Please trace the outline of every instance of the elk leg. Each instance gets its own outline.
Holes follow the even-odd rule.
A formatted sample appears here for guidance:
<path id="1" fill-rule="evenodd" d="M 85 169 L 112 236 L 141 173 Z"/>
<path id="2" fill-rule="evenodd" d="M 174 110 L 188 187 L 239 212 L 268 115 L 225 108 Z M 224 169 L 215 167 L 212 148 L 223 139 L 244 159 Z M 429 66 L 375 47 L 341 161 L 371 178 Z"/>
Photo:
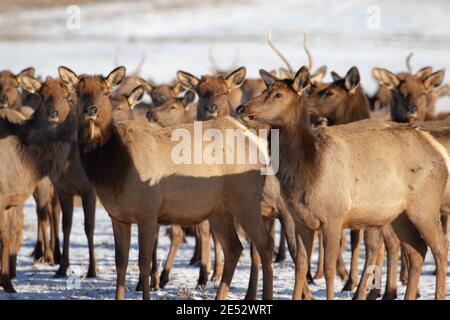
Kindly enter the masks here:
<path id="1" fill-rule="evenodd" d="M 3 287 L 5 292 L 10 293 L 14 293 L 16 292 L 11 281 L 10 268 L 10 254 L 11 242 L 9 239 L 5 239 L 6 235 L 2 235 L 3 239 L 2 240 L 2 248 L 1 257 L 2 265 L 0 277 L 2 287 Z"/>
<path id="2" fill-rule="evenodd" d="M 211 281 L 214 283 L 218 283 L 223 273 L 223 271 L 222 250 L 219 242 L 216 238 L 215 234 L 211 230 L 213 242 L 214 242 L 214 251 L 215 257 L 214 268 L 214 272 L 212 276 Z"/>
<path id="3" fill-rule="evenodd" d="M 50 225 L 51 229 L 50 240 L 51 247 L 53 251 L 54 261 L 55 264 L 60 264 L 61 258 L 60 244 L 59 237 L 59 220 L 61 208 L 56 192 L 52 201 L 52 209 L 50 219 Z"/>
<path id="4" fill-rule="evenodd" d="M 324 255 L 323 236 L 322 231 L 320 231 L 317 233 L 318 243 L 318 257 L 317 268 L 316 272 L 314 276 L 314 279 L 319 279 L 323 278 L 324 274 Z"/>
<path id="5" fill-rule="evenodd" d="M 409 265 L 408 258 L 403 249 L 403 246 L 401 246 L 400 251 L 401 268 L 400 271 L 400 280 L 402 284 L 402 285 L 406 286 L 408 283 L 408 273 Z"/>
<path id="6" fill-rule="evenodd" d="M 85 232 L 87 239 L 89 251 L 89 265 L 87 275 L 88 278 L 92 278 L 96 276 L 96 263 L 94 249 L 94 238 L 95 220 L 96 200 L 96 196 L 92 189 L 91 191 L 87 193 L 82 196 L 82 204 L 84 213 L 85 227 Z"/>
<path id="7" fill-rule="evenodd" d="M 69 266 L 69 256 L 70 238 L 70 234 L 72 225 L 73 213 L 73 196 L 60 194 L 59 197 L 61 205 L 63 216 L 62 220 L 63 228 L 63 249 L 60 266 L 57 272 L 56 271 L 56 276 L 61 277 L 67 277 L 67 270 Z"/>
<path id="8" fill-rule="evenodd" d="M 421 237 L 418 231 L 405 214 L 402 214 L 392 222 L 392 226 L 401 243 L 401 246 L 404 254 L 407 259 L 408 273 L 408 281 L 405 296 L 405 300 L 413 300 L 417 298 L 417 291 L 419 279 L 426 253 L 427 247 L 424 241 Z"/>
<path id="9" fill-rule="evenodd" d="M 448 247 L 448 241 L 447 234 L 444 233 L 440 217 L 439 208 L 437 208 L 435 212 L 431 211 L 427 214 L 421 214 L 417 212 L 415 206 L 407 212 L 408 216 L 413 224 L 415 225 L 426 244 L 431 249 L 436 265 L 436 285 L 435 300 L 445 300 L 446 292 L 447 261 Z M 435 219 L 436 214 L 439 214 L 438 219 Z"/>
<path id="10" fill-rule="evenodd" d="M 232 278 L 243 249 L 242 245 L 237 235 L 233 217 L 229 214 L 218 210 L 212 214 L 209 220 L 212 229 L 223 249 L 224 257 L 224 264 L 223 273 L 216 296 L 216 300 L 225 300 L 228 294 Z"/>
<path id="11" fill-rule="evenodd" d="M 257 285 L 259 272 L 259 268 L 261 264 L 261 260 L 257 250 L 253 242 L 250 243 L 251 259 L 251 270 L 249 279 L 249 283 L 246 295 L 244 299 L 247 300 L 256 300 L 257 298 Z"/>
<path id="12" fill-rule="evenodd" d="M 377 297 L 381 288 L 371 288 L 371 286 L 375 284 L 377 286 L 379 282 L 376 277 L 381 275 L 381 273 L 378 273 L 376 267 L 376 262 L 377 256 L 382 246 L 382 235 L 380 229 L 366 229 L 364 232 L 364 236 L 366 252 L 366 256 L 365 263 L 361 278 L 357 289 L 354 296 L 354 300 L 362 300 L 366 299 L 366 293 L 369 291 L 366 289 L 370 289 L 370 293 L 371 297 Z M 375 282 L 369 284 L 369 279 Z M 372 274 L 374 277 L 372 280 L 370 277 Z M 376 292 L 372 292 L 372 290 L 377 290 Z"/>
<path id="13" fill-rule="evenodd" d="M 126 274 L 128 263 L 130 245 L 131 237 L 131 224 L 126 224 L 118 222 L 112 219 L 112 223 L 115 245 L 115 260 L 117 277 L 116 286 L 116 300 L 123 300 L 125 297 L 125 284 Z"/>
<path id="14" fill-rule="evenodd" d="M 297 250 L 295 258 L 295 281 L 293 295 L 292 300 L 300 300 L 303 298 L 309 300 L 312 298 L 311 294 L 309 290 L 307 280 L 306 282 L 306 277 L 308 270 L 308 259 L 306 249 L 303 243 L 301 235 L 301 231 L 303 231 L 303 227 L 296 223 L 296 250 Z"/>
<path id="15" fill-rule="evenodd" d="M 152 262 L 153 249 L 157 232 L 157 225 L 156 221 L 153 223 L 146 223 L 148 224 L 140 223 L 138 225 L 138 233 L 139 255 L 139 262 L 140 278 L 142 283 L 143 295 L 143 300 L 150 300 L 150 282 L 149 284 L 151 262 Z"/>
<path id="16" fill-rule="evenodd" d="M 201 257 L 201 262 L 198 282 L 197 286 L 201 288 L 206 287 L 207 282 L 209 273 L 211 269 L 211 242 L 209 222 L 206 220 L 195 226 L 198 228 L 198 232 L 200 241 Z"/>
<path id="17" fill-rule="evenodd" d="M 361 244 L 362 240 L 363 230 L 350 230 L 351 253 L 351 262 L 350 273 L 349 277 L 342 290 L 343 291 L 353 291 L 358 284 L 358 274 L 359 256 Z"/>
<path id="18" fill-rule="evenodd" d="M 386 250 L 387 254 L 387 273 L 386 288 L 382 300 L 393 300 L 397 298 L 397 274 L 398 264 L 400 252 L 400 243 L 391 225 L 387 225 L 382 228 L 383 237 Z"/>
<path id="19" fill-rule="evenodd" d="M 306 287 L 308 283 L 314 283 L 314 280 L 311 274 L 312 253 L 313 253 L 314 240 L 316 232 L 315 231 L 308 228 L 303 224 L 301 223 L 295 222 L 295 240 L 297 234 L 300 234 L 303 243 L 306 251 L 307 257 L 307 263 L 308 267 L 307 276 L 307 282 Z M 289 240 L 289 235 L 288 237 L 288 242 Z M 297 253 L 297 248 L 296 251 Z"/>
<path id="20" fill-rule="evenodd" d="M 152 260 L 151 275 L 151 279 L 150 288 L 154 290 L 159 290 L 160 284 L 159 274 L 158 265 L 158 254 L 157 247 L 158 249 L 159 231 L 159 225 L 157 228 L 154 246 L 153 249 Z"/>
<path id="21" fill-rule="evenodd" d="M 281 226 L 280 231 L 280 237 L 279 241 L 278 250 L 275 260 L 275 262 L 282 262 L 286 260 L 286 237 L 283 226 Z"/>
<path id="22" fill-rule="evenodd" d="M 160 287 L 163 289 L 169 280 L 169 274 L 172 267 L 173 266 L 173 262 L 179 247 L 184 237 L 184 232 L 180 225 L 172 225 L 171 230 L 171 243 L 168 255 L 163 269 L 160 278 Z"/>
<path id="23" fill-rule="evenodd" d="M 339 252 L 341 232 L 341 223 L 337 221 L 328 221 L 322 228 L 323 239 L 324 249 L 324 274 L 326 282 L 327 299 L 330 300 L 334 299 L 334 281 L 336 273 L 336 265 Z"/>
<path id="24" fill-rule="evenodd" d="M 243 203 L 243 201 L 230 201 L 233 207 L 231 211 L 237 215 L 234 215 L 243 228 L 256 248 L 260 257 L 263 271 L 263 300 L 271 300 L 273 297 L 273 274 L 272 263 L 274 243 L 272 238 L 266 227 L 260 212 L 261 208 L 259 202 L 256 206 L 252 202 Z M 239 204 L 239 206 L 235 206 L 235 204 Z M 250 216 L 252 212 L 254 215 Z"/>
<path id="25" fill-rule="evenodd" d="M 201 237 L 199 233 L 199 228 L 198 230 L 197 226 L 194 226 L 195 246 L 193 255 L 189 263 L 191 265 L 195 265 L 201 262 Z"/>

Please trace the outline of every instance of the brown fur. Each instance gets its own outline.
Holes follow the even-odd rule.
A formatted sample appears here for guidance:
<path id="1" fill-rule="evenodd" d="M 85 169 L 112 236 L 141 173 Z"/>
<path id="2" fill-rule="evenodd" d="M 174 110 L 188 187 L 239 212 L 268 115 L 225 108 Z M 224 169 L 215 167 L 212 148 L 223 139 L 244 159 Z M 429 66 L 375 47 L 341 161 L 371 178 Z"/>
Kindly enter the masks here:
<path id="1" fill-rule="evenodd" d="M 76 124 L 70 102 L 66 98 L 69 94 L 69 89 L 59 81 L 48 79 L 38 91 L 43 99 L 38 109 L 33 115 L 31 119 L 26 121 L 22 124 L 11 123 L 6 120 L 0 120 L 0 140 L 2 152 L 5 158 L 0 162 L 13 164 L 0 169 L 0 218 L 5 214 L 5 210 L 11 207 L 20 208 L 26 199 L 31 195 L 39 180 L 48 175 L 53 179 L 57 179 L 63 170 L 74 136 Z M 13 289 L 10 279 L 10 271 L 5 262 L 2 266 L 2 280 L 4 288 L 9 291 Z M 61 118 L 61 124 L 54 124 L 51 114 L 56 110 Z M 2 262 L 7 260 L 7 253 L 3 250 Z"/>
<path id="2" fill-rule="evenodd" d="M 419 232 L 412 233 L 412 230 L 398 229 L 398 225 L 394 222 L 394 228 L 403 242 L 410 245 L 412 250 L 420 250 L 418 246 L 406 239 L 422 239 L 431 247 L 437 264 L 436 289 L 436 299 L 445 298 L 445 281 L 447 265 L 447 241 L 441 227 L 434 223 L 439 219 L 439 209 L 448 174 L 448 156 L 442 152 L 442 148 L 427 134 L 410 127 L 381 124 L 367 120 L 340 126 L 319 129 L 315 132 L 310 128 L 304 99 L 299 96 L 308 85 L 308 70 L 302 66 L 289 88 L 282 80 L 271 84 L 264 94 L 248 103 L 240 111 L 242 119 L 247 122 L 260 121 L 280 129 L 280 169 L 277 175 L 288 197 L 289 206 L 295 219 L 303 221 L 311 228 L 316 229 L 321 228 L 324 235 L 325 263 L 325 276 L 327 284 L 327 298 L 334 298 L 334 282 L 336 261 L 339 249 L 339 240 L 342 227 L 382 226 L 397 219 L 404 213 Z M 386 184 L 386 176 L 372 176 L 372 172 L 392 172 Z M 407 293 L 406 298 L 415 298 L 416 282 Z M 407 165 L 404 161 L 405 152 L 410 155 Z M 284 97 L 275 103 L 279 93 Z M 372 189 L 379 185 L 383 185 L 383 189 Z M 292 150 L 293 140 L 298 147 Z M 384 148 L 389 148 L 387 152 L 379 152 Z M 335 186 L 331 181 L 336 181 L 340 187 Z M 399 203 L 399 196 L 406 197 Z M 399 194 L 399 190 L 405 190 L 406 193 Z M 410 170 L 419 166 L 421 170 Z M 418 181 L 427 181 L 422 185 Z M 377 201 L 373 202 L 375 193 Z M 378 135 L 375 140 L 374 131 Z"/>
<path id="3" fill-rule="evenodd" d="M 77 86 L 78 97 L 88 96 L 92 98 L 79 101 L 79 144 L 82 163 L 90 180 L 94 185 L 102 203 L 112 219 L 116 246 L 117 289 L 116 298 L 124 299 L 125 270 L 127 266 L 131 223 L 138 223 L 140 256 L 139 263 L 144 298 L 149 299 L 149 269 L 158 223 L 193 224 L 198 223 L 212 214 L 212 209 L 224 202 L 223 195 L 228 194 L 225 203 L 257 245 L 262 258 L 265 277 L 264 298 L 271 298 L 271 256 L 266 254 L 265 247 L 271 245 L 267 232 L 264 228 L 259 211 L 258 188 L 262 188 L 263 184 L 261 177 L 248 167 L 236 166 L 227 167 L 227 171 L 211 177 L 211 169 L 200 166 L 173 166 L 169 155 L 174 143 L 170 141 L 170 129 L 153 130 L 144 124 L 131 121 L 114 123 L 112 119 L 112 108 L 109 101 L 103 100 L 102 104 L 96 103 L 98 107 L 95 114 L 86 108 L 98 99 L 96 95 L 106 96 L 99 88 L 120 83 L 124 75 L 124 68 L 117 68 L 106 78 L 96 76 L 70 77 L 66 80 Z M 224 248 L 226 260 L 224 273 L 217 298 L 225 298 L 240 251 L 229 252 L 232 247 L 227 239 L 238 240 L 230 234 L 226 226 L 222 225 L 221 232 L 218 236 Z M 244 197 L 239 203 L 246 203 L 244 220 L 236 201 L 232 201 L 232 196 L 222 188 L 235 192 L 243 188 L 252 192 L 239 193 L 239 198 Z M 212 123 L 211 127 L 222 128 L 236 125 L 233 121 L 225 123 Z M 201 204 L 195 202 L 194 193 L 202 193 Z M 91 135 L 92 126 L 96 127 L 98 135 Z M 187 208 L 184 203 L 189 198 L 192 205 Z M 192 130 L 192 125 L 184 125 L 188 130 Z M 251 183 L 246 189 L 244 181 Z M 181 185 L 185 191 L 177 190 Z"/>

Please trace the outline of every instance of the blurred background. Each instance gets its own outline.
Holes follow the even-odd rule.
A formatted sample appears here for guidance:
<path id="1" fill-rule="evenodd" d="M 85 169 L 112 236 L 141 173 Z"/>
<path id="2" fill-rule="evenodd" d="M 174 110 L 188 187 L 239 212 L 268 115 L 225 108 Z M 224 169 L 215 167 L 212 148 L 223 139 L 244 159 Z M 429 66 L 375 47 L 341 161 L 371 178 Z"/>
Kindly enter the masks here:
<path id="1" fill-rule="evenodd" d="M 32 64 L 40 75 L 55 75 L 58 65 L 65 65 L 80 73 L 107 73 L 117 64 L 123 64 L 133 72 L 146 53 L 141 75 L 159 82 L 172 80 L 179 68 L 199 75 L 211 71 L 211 54 L 217 66 L 225 69 L 246 65 L 249 77 L 256 77 L 259 68 L 273 69 L 284 65 L 265 42 L 269 29 L 273 29 L 273 41 L 296 69 L 308 62 L 303 47 L 303 29 L 309 34 L 309 44 L 314 60 L 314 69 L 322 65 L 328 65 L 327 81 L 332 69 L 343 75 L 353 64 L 359 67 L 365 89 L 371 93 L 377 88 L 370 70 L 376 66 L 395 71 L 406 70 L 405 59 L 409 52 L 414 52 L 411 63 L 414 72 L 425 65 L 432 65 L 435 69 L 446 68 L 450 61 L 450 0 L 410 0 L 353 0 L 341 1 L 307 0 L 122 0 L 97 1 L 89 0 L 0 0 L 0 69 L 11 69 L 14 73 Z M 438 110 L 450 109 L 450 98 L 439 100 Z M 445 83 L 450 82 L 448 74 Z"/>

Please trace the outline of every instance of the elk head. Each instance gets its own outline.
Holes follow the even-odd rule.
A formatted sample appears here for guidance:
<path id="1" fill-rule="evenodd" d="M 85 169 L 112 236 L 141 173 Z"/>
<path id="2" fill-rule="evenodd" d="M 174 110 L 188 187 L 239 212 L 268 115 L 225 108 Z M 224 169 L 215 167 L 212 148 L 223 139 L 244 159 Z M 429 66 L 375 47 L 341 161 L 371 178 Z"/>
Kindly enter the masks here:
<path id="1" fill-rule="evenodd" d="M 47 128 L 55 128 L 65 121 L 75 107 L 76 97 L 71 87 L 59 80 L 49 77 L 42 84 L 37 80 L 27 75 L 23 75 L 21 78 L 21 84 L 26 91 L 35 94 L 39 97 L 39 105 L 33 117 L 40 126 Z"/>
<path id="2" fill-rule="evenodd" d="M 118 85 L 123 81 L 126 71 L 125 67 L 121 66 L 111 71 L 107 77 L 96 75 L 85 75 L 79 76 L 71 70 L 66 67 L 59 67 L 59 74 L 62 81 L 75 89 L 77 97 L 77 104 L 79 125 L 78 136 L 80 143 L 91 148 L 104 144 L 112 136 L 113 108 L 110 98 L 110 95 L 114 87 Z"/>
<path id="3" fill-rule="evenodd" d="M 134 120 L 133 113 L 133 108 L 142 98 L 144 94 L 144 88 L 141 86 L 137 86 L 128 94 L 122 94 L 111 96 L 110 98 L 113 109 L 113 117 L 115 121 L 128 120 Z"/>
<path id="4" fill-rule="evenodd" d="M 369 109 L 368 102 L 362 89 L 360 83 L 360 75 L 357 67 L 351 67 L 344 77 L 340 77 L 336 72 L 332 72 L 333 83 L 325 84 L 315 85 L 308 98 L 308 104 L 311 112 L 316 113 L 320 116 L 327 119 L 329 125 L 347 123 L 353 121 L 364 119 L 369 117 Z"/>
<path id="5" fill-rule="evenodd" d="M 231 91 L 241 86 L 245 80 L 246 72 L 245 67 L 240 67 L 226 76 L 203 76 L 199 79 L 191 74 L 183 71 L 178 71 L 177 76 L 181 84 L 187 88 L 196 92 L 199 98 L 198 103 L 197 116 L 197 120 L 208 120 L 230 114 L 231 104 L 229 100 L 229 95 Z"/>
<path id="6" fill-rule="evenodd" d="M 430 97 L 438 86 L 442 83 L 445 75 L 444 69 L 436 72 L 432 73 L 431 68 L 427 67 L 420 70 L 414 75 L 407 73 L 403 73 L 395 74 L 385 69 L 377 68 L 373 68 L 373 74 L 380 84 L 385 85 L 391 90 L 391 117 L 393 121 L 402 122 L 408 122 L 415 119 L 422 121 L 426 119 L 428 111 L 434 106 L 430 106 Z"/>
<path id="7" fill-rule="evenodd" d="M 252 126 L 252 122 L 259 122 L 274 127 L 284 127 L 291 123 L 298 113 L 304 112 L 297 108 L 303 108 L 302 104 L 298 105 L 310 86 L 309 72 L 307 67 L 303 66 L 295 75 L 292 80 L 288 79 L 280 79 L 265 70 L 260 70 L 260 75 L 266 84 L 267 88 L 261 95 L 253 99 L 247 103 L 238 107 L 236 112 L 244 122 Z"/>
<path id="8" fill-rule="evenodd" d="M 180 82 L 176 81 L 175 83 L 169 84 L 152 85 L 152 87 L 147 91 L 149 94 L 152 100 L 154 106 L 159 106 L 165 103 L 166 100 L 172 98 L 172 97 L 176 97 L 181 93 L 185 91 L 185 89 Z"/>
<path id="9" fill-rule="evenodd" d="M 35 69 L 31 67 L 21 71 L 20 73 L 16 75 L 9 71 L 0 71 L 0 108 L 9 108 L 17 110 L 22 106 L 22 99 L 21 94 L 19 88 L 21 81 L 22 76 L 34 77 Z"/>
<path id="10" fill-rule="evenodd" d="M 152 108 L 151 111 L 147 112 L 147 117 L 150 122 L 155 122 L 164 127 L 174 126 L 180 124 L 186 123 L 193 122 L 195 118 L 196 113 L 195 106 L 191 104 L 195 98 L 195 93 L 192 91 L 187 91 L 183 97 L 173 97 L 168 99 L 161 105 L 157 107 Z"/>

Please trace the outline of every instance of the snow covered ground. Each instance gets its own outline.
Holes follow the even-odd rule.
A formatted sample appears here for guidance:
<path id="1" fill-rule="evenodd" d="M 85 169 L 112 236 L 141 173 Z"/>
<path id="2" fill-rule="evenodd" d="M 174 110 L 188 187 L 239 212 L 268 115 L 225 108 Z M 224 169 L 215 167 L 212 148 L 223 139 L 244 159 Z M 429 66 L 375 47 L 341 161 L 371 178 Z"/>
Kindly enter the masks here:
<path id="1" fill-rule="evenodd" d="M 67 279 L 53 277 L 57 267 L 40 264 L 33 264 L 30 255 L 34 247 L 36 236 L 36 217 L 34 200 L 29 199 L 25 208 L 24 244 L 18 258 L 18 275 L 14 282 L 17 292 L 11 295 L 0 290 L 0 299 L 113 299 L 115 290 L 114 244 L 111 223 L 104 209 L 97 209 L 97 214 L 95 234 L 95 248 L 99 271 L 96 279 L 88 279 L 83 277 L 87 271 L 88 257 L 87 243 L 84 231 L 82 210 L 78 207 L 74 214 L 74 218 L 70 249 L 71 265 L 69 272 L 72 276 Z M 163 290 L 152 292 L 152 299 L 213 299 L 217 288 L 210 282 L 205 290 L 196 289 L 198 274 L 198 267 L 188 265 L 194 249 L 194 241 L 193 237 L 187 237 L 187 243 L 181 246 L 176 258 L 171 274 L 171 280 Z M 274 299 L 290 299 L 292 294 L 294 281 L 294 265 L 290 257 L 283 263 L 274 263 Z M 249 245 L 243 239 L 244 252 L 240 260 L 233 279 L 230 295 L 230 299 L 243 299 L 247 289 L 250 267 Z M 129 266 L 127 276 L 127 288 L 126 299 L 141 299 L 141 294 L 134 291 L 139 273 L 138 262 L 137 230 L 133 227 L 132 242 Z M 434 296 L 435 278 L 432 274 L 434 267 L 434 261 L 432 255 L 428 252 L 420 283 L 421 299 L 432 299 Z M 161 268 L 167 254 L 170 242 L 163 226 L 160 231 L 160 239 L 158 249 L 158 260 Z M 322 278 L 310 287 L 315 299 L 325 299 L 325 282 Z M 353 293 L 339 292 L 343 284 L 338 278 L 335 283 L 337 299 L 350 299 Z M 348 249 L 344 255 L 344 259 L 348 269 L 350 260 L 350 253 Z M 359 272 L 363 267 L 365 250 L 361 250 Z M 399 283 L 399 298 L 403 297 L 405 288 Z M 259 288 L 259 295 L 262 291 L 260 275 Z M 317 262 L 317 247 L 313 259 Z M 447 277 L 447 286 L 450 286 L 450 277 Z M 383 274 L 383 289 L 385 278 L 385 268 Z M 278 241 L 278 231 L 275 239 Z M 450 293 L 446 296 L 450 298 Z"/>
<path id="2" fill-rule="evenodd" d="M 144 50 L 147 58 L 140 74 L 159 82 L 173 80 L 176 70 L 181 69 L 200 75 L 209 71 L 208 53 L 211 47 L 217 64 L 223 68 L 230 67 L 238 51 L 238 65 L 247 66 L 249 77 L 256 77 L 259 68 L 273 69 L 283 65 L 264 41 L 267 31 L 272 27 L 274 41 L 296 68 L 307 62 L 302 46 L 302 30 L 308 30 L 315 68 L 325 64 L 331 69 L 344 74 L 353 64 L 359 67 L 364 87 L 371 93 L 377 86 L 371 75 L 371 69 L 376 66 L 385 67 L 394 71 L 405 70 L 405 56 L 413 50 L 412 66 L 414 70 L 430 64 L 436 69 L 447 68 L 450 61 L 450 2 L 444 0 L 422 1 L 418 0 L 406 1 L 359 0 L 355 1 L 295 0 L 230 0 L 138 0 L 126 1 L 116 0 L 111 2 L 85 3 L 80 6 L 80 29 L 67 28 L 68 19 L 73 22 L 66 6 L 32 9 L 16 9 L 0 12 L 0 69 L 10 69 L 16 72 L 31 65 L 42 75 L 56 75 L 58 65 L 65 65 L 80 73 L 107 73 L 112 69 L 116 52 L 118 62 L 134 70 Z M 108 299 L 114 296 L 115 271 L 114 266 L 114 246 L 110 220 L 103 209 L 98 209 L 95 236 L 97 262 L 100 268 L 96 280 L 81 279 L 81 289 L 72 289 L 73 285 L 65 279 L 52 278 L 57 266 L 33 265 L 30 256 L 35 241 L 36 225 L 34 201 L 27 201 L 24 244 L 19 257 L 18 277 L 15 281 L 18 294 L 6 294 L 0 290 L 0 299 Z M 199 269 L 187 265 L 194 246 L 192 237 L 179 251 L 172 273 L 172 279 L 166 289 L 152 293 L 154 299 L 214 298 L 215 288 L 211 287 L 203 291 L 195 290 Z M 83 276 L 87 268 L 87 246 L 84 234 L 82 212 L 77 208 L 71 242 L 72 280 Z M 290 258 L 283 265 L 275 264 L 274 295 L 276 299 L 290 299 L 293 286 L 293 264 Z M 249 273 L 249 252 L 247 247 L 235 274 L 230 297 L 240 299 L 245 295 Z M 134 229 L 128 277 L 128 298 L 141 298 L 134 291 L 138 273 L 136 233 Z M 422 299 L 432 298 L 434 293 L 433 259 L 429 254 L 421 280 Z M 167 253 L 169 241 L 162 227 L 158 261 L 163 261 Z M 323 279 L 311 288 L 316 298 L 321 299 L 326 293 Z M 438 110 L 450 110 L 450 99 L 446 98 L 438 101 Z M 347 299 L 351 296 L 346 293 L 337 293 L 338 298 Z M 344 256 L 348 266 L 350 257 L 347 251 Z M 343 285 L 336 279 L 336 289 Z M 400 297 L 405 288 L 400 285 Z M 450 82 L 448 73 L 445 82 Z"/>

